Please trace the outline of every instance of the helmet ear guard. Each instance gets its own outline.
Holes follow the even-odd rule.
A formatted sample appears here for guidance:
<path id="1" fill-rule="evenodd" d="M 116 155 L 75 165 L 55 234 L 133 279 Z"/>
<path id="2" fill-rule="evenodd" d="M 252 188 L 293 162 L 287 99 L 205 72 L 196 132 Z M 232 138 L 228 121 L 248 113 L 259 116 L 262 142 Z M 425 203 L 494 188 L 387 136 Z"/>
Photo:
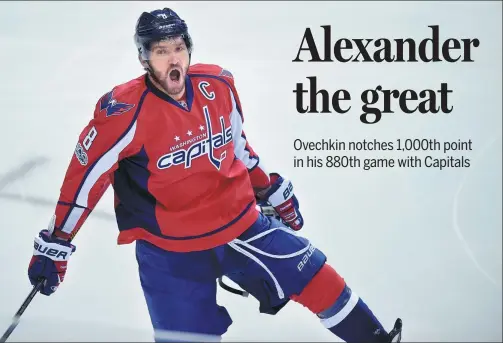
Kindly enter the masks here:
<path id="1" fill-rule="evenodd" d="M 151 72 L 152 71 L 149 63 L 148 60 L 143 59 L 142 55 L 139 51 L 138 55 L 138 59 L 140 63 L 143 67 L 145 71 Z"/>

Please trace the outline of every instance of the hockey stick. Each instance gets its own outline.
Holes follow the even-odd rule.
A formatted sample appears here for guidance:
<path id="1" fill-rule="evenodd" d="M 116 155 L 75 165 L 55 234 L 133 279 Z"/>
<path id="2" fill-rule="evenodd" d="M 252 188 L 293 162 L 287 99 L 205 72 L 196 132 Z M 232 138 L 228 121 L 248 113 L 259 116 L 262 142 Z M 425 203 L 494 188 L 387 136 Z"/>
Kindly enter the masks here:
<path id="1" fill-rule="evenodd" d="M 31 302 L 35 295 L 36 295 L 43 285 L 45 281 L 45 279 L 41 279 L 37 284 L 35 284 L 33 288 L 15 315 L 10 326 L 9 327 L 0 339 L 0 342 L 6 342 L 7 339 L 12 333 L 17 326 L 20 320 L 20 318 L 24 312 Z"/>

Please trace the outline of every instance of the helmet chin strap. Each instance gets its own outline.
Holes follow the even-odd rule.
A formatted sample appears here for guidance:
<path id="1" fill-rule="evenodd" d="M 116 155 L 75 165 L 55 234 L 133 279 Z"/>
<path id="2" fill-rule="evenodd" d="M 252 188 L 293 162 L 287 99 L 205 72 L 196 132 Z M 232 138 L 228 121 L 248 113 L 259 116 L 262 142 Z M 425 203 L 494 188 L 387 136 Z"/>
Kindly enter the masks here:
<path id="1" fill-rule="evenodd" d="M 144 69 L 155 82 L 167 92 L 162 85 L 161 81 L 158 78 L 155 74 L 149 60 L 142 60 L 140 56 L 140 61 Z"/>
<path id="2" fill-rule="evenodd" d="M 149 62 L 149 61 L 144 62 L 148 65 L 148 67 L 144 68 L 149 74 L 152 79 L 158 84 L 162 87 L 162 84 L 155 74 L 152 67 L 151 66 Z"/>

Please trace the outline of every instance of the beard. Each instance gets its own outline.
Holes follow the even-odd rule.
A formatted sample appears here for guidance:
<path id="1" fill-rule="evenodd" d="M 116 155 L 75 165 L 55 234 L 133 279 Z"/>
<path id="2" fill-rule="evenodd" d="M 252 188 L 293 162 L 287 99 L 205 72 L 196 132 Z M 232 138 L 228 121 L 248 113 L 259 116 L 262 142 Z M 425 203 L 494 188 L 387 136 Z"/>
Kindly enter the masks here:
<path id="1" fill-rule="evenodd" d="M 185 88 L 185 77 L 187 73 L 188 68 L 184 68 L 177 66 L 171 68 L 165 73 L 158 78 L 160 84 L 164 89 L 167 94 L 171 96 L 176 96 L 183 92 Z"/>

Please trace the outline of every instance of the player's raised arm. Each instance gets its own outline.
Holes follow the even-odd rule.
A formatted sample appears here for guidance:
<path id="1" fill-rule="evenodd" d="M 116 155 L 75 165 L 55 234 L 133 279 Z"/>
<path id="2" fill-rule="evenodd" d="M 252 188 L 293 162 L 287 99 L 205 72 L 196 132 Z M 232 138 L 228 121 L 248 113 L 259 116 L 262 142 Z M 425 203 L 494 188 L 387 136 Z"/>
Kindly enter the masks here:
<path id="1" fill-rule="evenodd" d="M 46 279 L 46 284 L 41 293 L 49 295 L 55 291 L 60 282 L 62 282 L 66 271 L 66 264 L 75 247 L 70 242 L 74 237 L 111 183 L 110 176 L 116 170 L 121 159 L 130 155 L 135 152 L 134 141 L 137 128 L 138 103 L 142 101 L 144 96 L 137 96 L 133 94 L 121 94 L 115 89 L 102 97 L 96 105 L 93 118 L 81 132 L 74 152 L 64 177 L 55 211 L 55 217 L 48 230 L 42 230 L 35 239 L 35 245 L 34 254 L 30 262 L 29 271 L 30 280 L 33 285 L 42 277 Z"/>

